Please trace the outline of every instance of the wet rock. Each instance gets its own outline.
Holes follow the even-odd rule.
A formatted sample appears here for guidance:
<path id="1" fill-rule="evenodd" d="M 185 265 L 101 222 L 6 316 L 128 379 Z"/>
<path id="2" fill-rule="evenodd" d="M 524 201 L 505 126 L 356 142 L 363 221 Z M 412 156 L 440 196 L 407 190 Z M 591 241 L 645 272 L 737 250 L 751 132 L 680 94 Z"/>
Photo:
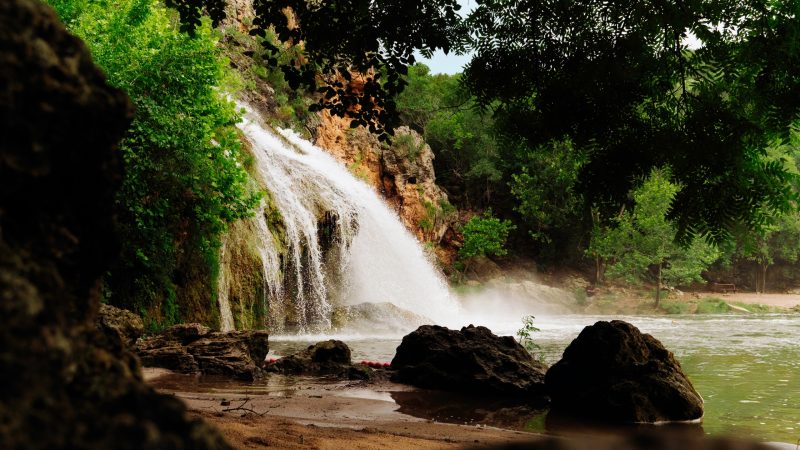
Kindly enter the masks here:
<path id="1" fill-rule="evenodd" d="M 378 329 L 388 332 L 405 332 L 411 327 L 415 327 L 432 322 L 426 318 L 388 302 L 380 303 L 363 303 L 355 305 L 336 307 L 331 320 L 336 328 L 344 328 L 348 330 L 368 332 Z"/>
<path id="2" fill-rule="evenodd" d="M 142 339 L 137 344 L 135 349 L 144 366 L 165 368 L 182 373 L 197 373 L 227 376 L 238 379 L 251 380 L 260 376 L 265 357 L 268 352 L 268 332 L 255 330 L 224 332 L 209 332 L 208 328 L 199 324 L 179 324 L 167 329 L 159 335 Z"/>
<path id="3" fill-rule="evenodd" d="M 159 394 L 143 382 L 137 360 L 122 341 L 132 336 L 126 332 L 103 333 L 97 323 L 103 274 L 108 271 L 118 254 L 114 228 L 115 199 L 121 174 L 120 152 L 115 146 L 131 122 L 131 107 L 123 92 L 108 86 L 101 71 L 94 66 L 85 45 L 66 31 L 51 8 L 35 0 L 0 0 L 0 211 L 0 425 L 0 442 L 3 449 L 230 449 L 219 433 L 201 421 L 190 417 L 182 401 Z"/>
<path id="4" fill-rule="evenodd" d="M 181 373 L 196 373 L 200 372 L 200 367 L 193 355 L 190 354 L 184 346 L 174 342 L 164 341 L 160 341 L 160 345 L 152 345 L 152 341 L 149 343 L 152 348 L 145 349 L 137 348 L 137 353 L 140 359 L 141 363 L 144 367 L 156 367 L 170 370 Z"/>
<path id="5" fill-rule="evenodd" d="M 424 325 L 403 338 L 391 365 L 396 372 L 392 380 L 425 388 L 491 395 L 513 396 L 535 404 L 547 403 L 544 388 L 544 377 L 547 367 L 534 359 L 512 336 L 498 337 L 485 327 L 467 326 L 458 331 L 439 326 Z"/>
<path id="6" fill-rule="evenodd" d="M 648 334 L 643 334 L 634 326 L 623 321 L 601 321 L 584 329 L 576 339 L 564 350 L 563 358 L 549 369 L 546 376 L 546 386 L 552 400 L 552 414 L 605 422 L 624 423 L 697 420 L 703 416 L 703 401 L 686 376 L 677 360 L 659 341 Z"/>
<path id="7" fill-rule="evenodd" d="M 210 332 L 210 328 L 204 325 L 196 323 L 187 323 L 183 324 L 177 324 L 170 327 L 162 333 L 163 338 L 172 341 L 177 341 L 183 345 L 187 345 L 209 334 Z"/>
<path id="8" fill-rule="evenodd" d="M 352 364 L 350 348 L 343 342 L 338 340 L 328 340 L 310 346 L 301 352 L 282 358 L 266 367 L 267 371 L 276 373 L 300 375 L 314 375 L 318 376 L 325 375 L 348 379 L 367 379 L 371 376 L 369 369 L 361 366 L 356 366 Z"/>
<path id="9" fill-rule="evenodd" d="M 122 342 L 129 347 L 133 346 L 138 338 L 142 336 L 144 329 L 143 321 L 139 316 L 129 311 L 105 304 L 101 304 L 97 318 L 97 325 L 101 332 L 111 339 L 118 340 Z"/>

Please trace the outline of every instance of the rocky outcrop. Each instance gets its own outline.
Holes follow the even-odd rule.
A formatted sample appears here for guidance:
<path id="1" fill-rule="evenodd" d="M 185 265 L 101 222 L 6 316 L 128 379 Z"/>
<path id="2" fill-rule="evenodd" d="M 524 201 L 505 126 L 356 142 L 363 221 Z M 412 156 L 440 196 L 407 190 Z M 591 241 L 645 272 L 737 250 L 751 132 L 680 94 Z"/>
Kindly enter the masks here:
<path id="1" fill-rule="evenodd" d="M 333 376 L 346 379 L 369 379 L 369 370 L 362 366 L 356 366 L 352 364 L 350 348 L 343 342 L 338 340 L 328 340 L 310 346 L 301 352 L 282 358 L 267 366 L 266 371 L 290 375 L 300 375 Z"/>
<path id="2" fill-rule="evenodd" d="M 144 326 L 141 317 L 129 311 L 106 304 L 101 304 L 99 310 L 96 322 L 99 330 L 109 339 L 118 340 L 123 343 L 127 347 L 132 347 L 144 331 Z"/>
<path id="3" fill-rule="evenodd" d="M 335 307 L 332 316 L 332 325 L 337 329 L 344 329 L 357 332 L 374 332 L 374 330 L 381 330 L 387 333 L 403 333 L 412 327 L 416 327 L 431 322 L 431 320 L 387 302 L 379 303 L 363 303 L 355 305 L 339 306 Z"/>
<path id="4" fill-rule="evenodd" d="M 315 132 L 315 143 L 341 161 L 356 175 L 377 189 L 398 213 L 406 227 L 422 241 L 429 241 L 437 244 L 437 257 L 446 265 L 452 265 L 458 246 L 458 236 L 453 227 L 456 217 L 448 202 L 447 196 L 436 183 L 433 161 L 434 153 L 418 133 L 406 127 L 397 128 L 390 146 L 381 145 L 376 136 L 363 127 L 350 128 L 350 120 L 330 115 L 326 110 L 319 114 L 320 123 Z"/>
<path id="5" fill-rule="evenodd" d="M 124 93 L 108 86 L 82 43 L 66 31 L 50 8 L 35 0 L 5 0 L 0 3 L 0 171 L 0 393 L 0 440 L 3 448 L 48 449 L 64 448 L 77 449 L 230 449 L 217 432 L 200 421 L 190 418 L 184 405 L 176 399 L 158 394 L 144 383 L 135 358 L 126 348 L 127 333 L 101 333 L 95 320 L 100 306 L 101 278 L 117 256 L 114 234 L 114 201 L 121 172 L 116 144 L 130 123 L 131 109 Z"/>
<path id="6" fill-rule="evenodd" d="M 439 326 L 425 325 L 404 337 L 391 364 L 392 369 L 396 371 L 393 381 L 414 385 L 418 387 L 487 395 L 511 396 L 535 404 L 546 404 L 544 378 L 547 367 L 534 359 L 514 338 L 509 336 L 501 337 L 494 335 L 489 329 L 470 325 L 458 331 Z"/>
<path id="7" fill-rule="evenodd" d="M 643 334 L 634 326 L 623 321 L 601 321 L 584 329 L 576 339 L 564 350 L 563 358 L 549 369 L 546 376 L 547 390 L 551 397 L 553 414 L 605 422 L 629 423 L 697 420 L 703 417 L 703 401 L 690 382 L 676 359 L 659 341 L 648 334 Z"/>
<path id="8" fill-rule="evenodd" d="M 264 331 L 252 331 L 212 332 L 205 326 L 198 324 L 180 324 L 169 328 L 159 335 L 141 340 L 137 343 L 135 350 L 139 356 L 143 365 L 147 367 L 159 367 L 182 373 L 200 373 L 208 375 L 220 375 L 247 380 L 253 380 L 261 375 L 261 369 L 268 351 L 268 333 Z"/>

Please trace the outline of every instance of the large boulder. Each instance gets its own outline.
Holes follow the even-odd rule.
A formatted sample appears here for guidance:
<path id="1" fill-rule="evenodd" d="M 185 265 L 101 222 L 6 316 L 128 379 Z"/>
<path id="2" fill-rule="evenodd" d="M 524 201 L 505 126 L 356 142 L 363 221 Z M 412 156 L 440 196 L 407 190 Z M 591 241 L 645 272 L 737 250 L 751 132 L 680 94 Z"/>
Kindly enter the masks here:
<path id="1" fill-rule="evenodd" d="M 611 322 L 601 321 L 585 328 L 580 334 L 565 350 L 562 359 L 551 367 L 546 376 L 545 382 L 552 401 L 551 414 L 606 422 L 629 423 L 650 423 L 666 421 L 693 421 L 703 417 L 703 399 L 696 391 L 673 355 L 656 339 L 650 335 L 641 333 L 636 327 L 626 322 L 616 320 Z"/>
<path id="2" fill-rule="evenodd" d="M 144 326 L 141 317 L 127 310 L 119 308 L 106 304 L 101 304 L 96 322 L 99 330 L 110 339 L 122 341 L 128 347 L 132 347 L 140 336 L 141 337 L 144 331 Z"/>
<path id="3" fill-rule="evenodd" d="M 131 122 L 131 107 L 124 93 L 108 85 L 82 42 L 67 32 L 52 10 L 37 0 L 1 0 L 0 5 L 0 236 L 0 444 L 5 449 L 230 449 L 218 432 L 190 416 L 184 404 L 171 396 L 160 395 L 143 381 L 138 365 L 119 334 L 101 332 L 96 322 L 102 290 L 100 280 L 119 254 L 115 239 L 114 215 L 116 191 L 121 176 L 120 153 L 115 146 Z"/>
<path id="4" fill-rule="evenodd" d="M 533 358 L 514 338 L 509 336 L 501 337 L 494 335 L 489 329 L 470 325 L 458 331 L 439 326 L 425 325 L 403 338 L 391 365 L 396 372 L 392 380 L 425 388 L 493 395 L 513 396 L 518 399 L 537 404 L 546 403 L 544 380 L 547 367 Z"/>
<path id="5" fill-rule="evenodd" d="M 266 371 L 290 375 L 301 375 L 332 376 L 349 379 L 369 379 L 369 370 L 363 367 L 352 365 L 350 348 L 343 342 L 338 340 L 327 340 L 310 346 L 304 350 L 292 355 L 282 358 L 266 367 Z"/>
<path id="6" fill-rule="evenodd" d="M 164 330 L 161 334 L 140 340 L 136 345 L 135 350 L 144 366 L 164 368 L 182 373 L 200 373 L 210 375 L 221 375 L 239 379 L 251 380 L 260 376 L 264 360 L 268 352 L 268 332 L 258 330 L 248 330 L 225 332 L 212 332 L 206 327 L 200 324 L 179 324 Z"/>

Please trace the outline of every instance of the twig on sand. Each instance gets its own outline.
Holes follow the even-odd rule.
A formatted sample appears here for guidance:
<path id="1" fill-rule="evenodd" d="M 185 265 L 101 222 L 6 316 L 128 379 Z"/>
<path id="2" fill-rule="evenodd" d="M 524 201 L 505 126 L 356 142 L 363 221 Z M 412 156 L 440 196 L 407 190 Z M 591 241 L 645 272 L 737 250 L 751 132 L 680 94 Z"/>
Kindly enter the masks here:
<path id="1" fill-rule="evenodd" d="M 247 412 L 261 416 L 263 416 L 267 411 L 259 413 L 251 408 L 244 406 L 251 400 L 249 397 L 244 399 L 243 403 L 240 405 L 235 407 L 223 409 L 222 411 L 225 412 L 242 411 Z"/>

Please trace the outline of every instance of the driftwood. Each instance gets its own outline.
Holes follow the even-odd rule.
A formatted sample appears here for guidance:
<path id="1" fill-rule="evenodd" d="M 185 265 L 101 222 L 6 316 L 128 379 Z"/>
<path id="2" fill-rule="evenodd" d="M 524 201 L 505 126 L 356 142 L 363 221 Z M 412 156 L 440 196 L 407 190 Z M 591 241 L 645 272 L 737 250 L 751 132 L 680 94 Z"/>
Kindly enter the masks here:
<path id="1" fill-rule="evenodd" d="M 263 416 L 267 411 L 260 413 L 249 407 L 245 407 L 246 404 L 251 401 L 251 398 L 247 397 L 249 398 L 245 398 L 241 405 L 234 407 L 223 409 L 222 412 L 227 412 L 242 411 L 258 415 L 259 416 Z M 223 402 L 226 403 L 228 402 Z"/>

